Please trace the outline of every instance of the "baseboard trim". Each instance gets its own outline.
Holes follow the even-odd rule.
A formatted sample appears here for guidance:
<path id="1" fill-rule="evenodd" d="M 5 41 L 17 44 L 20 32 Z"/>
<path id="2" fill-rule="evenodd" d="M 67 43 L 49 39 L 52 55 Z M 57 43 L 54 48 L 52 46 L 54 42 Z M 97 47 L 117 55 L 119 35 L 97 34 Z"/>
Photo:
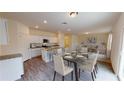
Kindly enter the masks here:
<path id="1" fill-rule="evenodd" d="M 42 56 L 41 55 L 37 55 L 39 56 L 32 57 L 28 60 L 35 58 L 37 58 L 41 57 L 42 59 Z"/>

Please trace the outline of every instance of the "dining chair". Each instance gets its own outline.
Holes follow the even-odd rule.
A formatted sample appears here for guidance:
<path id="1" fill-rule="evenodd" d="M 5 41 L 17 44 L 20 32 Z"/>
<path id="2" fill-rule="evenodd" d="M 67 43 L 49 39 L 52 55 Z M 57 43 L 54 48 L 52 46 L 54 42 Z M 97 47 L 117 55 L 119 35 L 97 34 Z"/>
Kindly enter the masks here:
<path id="1" fill-rule="evenodd" d="M 54 61 L 54 73 L 53 82 L 55 80 L 56 72 L 61 75 L 62 75 L 62 79 L 64 82 L 64 78 L 67 74 L 71 73 L 71 78 L 73 81 L 73 68 L 68 66 L 64 65 L 64 61 L 62 56 L 60 55 L 53 55 Z"/>
<path id="2" fill-rule="evenodd" d="M 79 73 L 79 78 L 80 76 L 80 69 L 84 71 L 86 71 L 91 72 L 92 80 L 94 81 L 95 80 L 94 77 L 96 78 L 95 67 L 97 60 L 98 56 L 98 52 L 97 54 L 93 54 L 92 57 L 87 60 L 86 61 L 79 64 L 78 63 Z"/>
<path id="3" fill-rule="evenodd" d="M 72 49 L 70 48 L 64 48 L 65 51 L 63 52 L 67 53 L 71 53 Z"/>
<path id="4" fill-rule="evenodd" d="M 95 67 L 94 65 L 96 73 L 98 72 L 98 65 L 96 60 Z M 98 50 L 96 55 L 97 57 L 98 60 L 99 52 Z"/>
<path id="5" fill-rule="evenodd" d="M 71 56 L 72 49 L 70 48 L 64 48 L 64 55 L 69 56 Z M 72 65 L 71 64 L 68 60 L 66 63 L 68 63 L 68 66 Z"/>
<path id="6" fill-rule="evenodd" d="M 86 47 L 81 47 L 80 52 L 82 55 L 87 57 L 88 59 L 88 48 Z"/>
<path id="7" fill-rule="evenodd" d="M 88 48 L 86 47 L 81 47 L 81 52 L 83 53 L 87 53 L 88 52 Z"/>
<path id="8" fill-rule="evenodd" d="M 96 52 L 98 53 L 91 53 L 91 55 L 89 55 L 88 59 L 93 59 L 96 54 L 97 54 L 97 58 L 98 60 L 99 51 Z M 98 72 L 98 69 L 97 60 L 94 67 L 96 68 L 94 68 L 96 73 Z"/>
<path id="9" fill-rule="evenodd" d="M 55 54 L 62 55 L 63 55 L 63 50 L 64 49 L 61 48 L 57 49 L 57 53 Z"/>

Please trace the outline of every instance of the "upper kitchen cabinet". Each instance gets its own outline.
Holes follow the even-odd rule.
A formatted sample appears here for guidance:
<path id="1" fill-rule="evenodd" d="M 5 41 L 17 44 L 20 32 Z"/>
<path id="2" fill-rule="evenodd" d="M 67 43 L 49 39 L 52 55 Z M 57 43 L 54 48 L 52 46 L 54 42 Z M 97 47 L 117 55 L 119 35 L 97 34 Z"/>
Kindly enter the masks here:
<path id="1" fill-rule="evenodd" d="M 7 19 L 1 18 L 0 19 L 0 45 L 4 45 L 7 44 L 8 40 L 7 31 Z"/>
<path id="2" fill-rule="evenodd" d="M 57 37 L 58 34 L 55 32 L 44 31 L 36 29 L 30 29 L 30 35 L 42 36 L 53 37 Z"/>

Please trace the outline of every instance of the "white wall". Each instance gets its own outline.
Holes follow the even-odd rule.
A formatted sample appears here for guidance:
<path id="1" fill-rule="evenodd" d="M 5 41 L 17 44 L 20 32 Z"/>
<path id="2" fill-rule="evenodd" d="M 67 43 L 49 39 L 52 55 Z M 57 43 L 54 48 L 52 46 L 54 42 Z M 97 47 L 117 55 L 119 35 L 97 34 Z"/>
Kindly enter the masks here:
<path id="1" fill-rule="evenodd" d="M 76 50 L 75 49 L 77 48 L 78 44 L 78 35 L 72 35 L 72 46 L 71 44 L 72 49 Z"/>
<path id="2" fill-rule="evenodd" d="M 109 33 L 107 32 L 103 33 L 97 33 L 83 34 L 79 35 L 79 41 L 80 43 L 83 42 L 87 41 L 88 38 L 95 37 L 97 42 L 98 43 L 99 43 L 103 42 L 107 44 L 108 38 Z"/>
<path id="3" fill-rule="evenodd" d="M 112 32 L 113 38 L 112 47 L 111 58 L 112 64 L 114 71 L 118 76 L 119 72 L 119 66 L 120 62 L 119 64 L 120 56 L 121 42 L 122 36 L 121 38 L 122 30 L 124 27 L 124 13 L 122 13 L 118 21 L 113 28 Z"/>

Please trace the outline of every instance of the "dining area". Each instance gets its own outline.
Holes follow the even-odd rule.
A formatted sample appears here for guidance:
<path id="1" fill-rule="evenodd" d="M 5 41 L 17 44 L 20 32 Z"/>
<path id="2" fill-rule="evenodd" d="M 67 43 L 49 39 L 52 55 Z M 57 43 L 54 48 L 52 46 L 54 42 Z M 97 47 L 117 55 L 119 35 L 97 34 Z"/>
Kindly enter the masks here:
<path id="1" fill-rule="evenodd" d="M 78 81 L 80 80 L 81 72 L 89 72 L 86 74 L 90 74 L 91 80 L 94 81 L 95 81 L 96 77 L 97 79 L 98 68 L 97 61 L 99 53 L 99 51 L 95 52 L 88 52 L 88 48 L 86 47 L 80 47 L 82 48 L 73 50 L 69 48 L 61 48 L 57 49 L 56 53 L 53 56 L 54 70 L 53 81 L 57 80 L 56 79 L 56 74 L 57 74 L 61 75 L 62 79 L 60 80 L 64 81 L 67 75 L 70 74 L 71 74 L 71 77 L 70 77 L 72 81 Z"/>
<path id="2" fill-rule="evenodd" d="M 0 47 L 1 57 L 10 54 L 22 54 L 22 60 L 21 65 L 24 73 L 20 75 L 19 80 L 30 81 L 73 81 L 85 81 L 114 80 L 118 80 L 115 73 L 117 64 L 115 63 L 117 62 L 116 49 L 117 48 L 113 49 L 112 38 L 113 34 L 111 28 L 109 29 L 105 27 L 105 29 L 96 28 L 96 32 L 94 27 L 90 32 L 90 26 L 87 30 L 82 28 L 83 24 L 87 25 L 86 22 L 80 20 L 86 19 L 89 25 L 89 18 L 92 18 L 91 21 L 95 20 L 94 24 L 98 20 L 99 16 L 103 16 L 99 22 L 102 22 L 96 24 L 102 24 L 106 25 L 105 20 L 113 23 L 112 19 L 116 19 L 116 17 L 111 18 L 113 14 L 115 16 L 120 14 L 116 13 L 81 13 L 75 18 L 70 17 L 68 12 L 61 12 L 63 13 L 55 12 L 48 12 L 34 13 L 36 12 L 28 13 L 16 13 L 2 13 L 0 19 L 1 19 L 2 35 L 1 39 L 3 42 Z M 4 67 L 3 61 L 1 69 L 8 69 L 8 65 Z M 104 15 L 109 15 L 108 18 L 104 19 Z M 41 20 L 39 23 L 39 19 L 43 19 L 43 24 L 41 24 Z M 11 62 L 9 62 L 9 66 L 11 66 Z M 16 66 L 13 68 L 18 68 L 18 65 Z M 86 15 L 87 19 L 83 16 Z M 97 16 L 91 16 L 95 14 Z M 14 72 L 18 72 L 15 69 Z M 17 80 L 16 78 L 12 80 Z M 3 76 L 3 72 L 1 75 Z M 111 52 L 114 51 L 114 53 Z M 23 19 L 21 20 L 18 19 Z M 16 74 L 12 75 L 13 76 Z"/>

